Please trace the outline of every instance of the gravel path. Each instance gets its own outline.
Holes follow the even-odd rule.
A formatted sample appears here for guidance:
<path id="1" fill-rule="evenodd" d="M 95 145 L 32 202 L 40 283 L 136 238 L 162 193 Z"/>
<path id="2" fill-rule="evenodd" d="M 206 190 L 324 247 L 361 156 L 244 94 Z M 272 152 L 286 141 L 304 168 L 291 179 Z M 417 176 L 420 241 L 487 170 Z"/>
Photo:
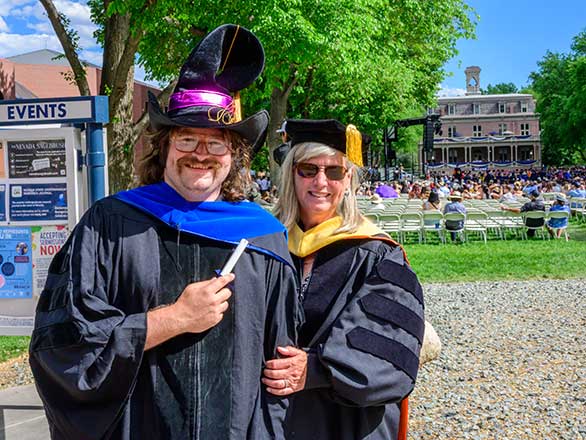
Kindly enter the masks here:
<path id="1" fill-rule="evenodd" d="M 442 340 L 442 352 L 439 359 L 428 364 L 420 371 L 416 388 L 410 399 L 410 439 L 484 439 L 513 440 L 522 439 L 581 440 L 586 438 L 586 280 L 552 280 L 519 282 L 484 282 L 460 284 L 436 284 L 424 286 L 426 298 L 426 314 Z"/>
<path id="2" fill-rule="evenodd" d="M 28 362 L 28 353 L 13 359 L 0 363 L 0 389 L 9 388 L 33 383 L 33 377 Z M 2 434 L 0 431 L 0 439 L 2 439 Z"/>
<path id="3" fill-rule="evenodd" d="M 441 338 L 443 346 L 440 358 L 424 366 L 419 374 L 417 386 L 410 400 L 410 440 L 472 439 L 511 440 L 586 440 L 586 280 L 516 282 L 486 282 L 459 284 L 432 284 L 424 286 L 426 298 L 426 314 Z M 0 388 L 30 383 L 32 379 L 28 365 L 28 359 L 26 355 L 0 365 Z"/>

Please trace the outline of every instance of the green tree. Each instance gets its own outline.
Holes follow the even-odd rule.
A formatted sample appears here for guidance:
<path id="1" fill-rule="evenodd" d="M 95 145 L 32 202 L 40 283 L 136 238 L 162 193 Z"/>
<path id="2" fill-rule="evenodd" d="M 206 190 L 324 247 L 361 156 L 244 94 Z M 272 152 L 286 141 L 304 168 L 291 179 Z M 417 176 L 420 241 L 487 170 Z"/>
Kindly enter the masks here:
<path id="1" fill-rule="evenodd" d="M 484 95 L 505 94 L 516 93 L 519 91 L 517 87 L 514 83 L 498 83 L 494 85 L 488 84 L 486 89 L 481 89 L 481 93 Z"/>
<path id="2" fill-rule="evenodd" d="M 540 114 L 541 136 L 543 147 L 543 163 L 554 165 L 570 165 L 578 163 L 586 163 L 586 30 L 575 37 L 569 54 L 561 54 L 548 52 L 538 64 L 539 70 L 530 74 L 531 86 L 537 96 L 537 110 Z"/>
<path id="3" fill-rule="evenodd" d="M 271 116 L 268 143 L 271 150 L 281 142 L 275 131 L 285 117 L 337 118 L 373 134 L 396 119 L 422 115 L 426 108 L 433 106 L 438 85 L 445 75 L 442 67 L 455 53 L 455 43 L 460 38 L 473 36 L 472 10 L 461 0 L 434 2 L 415 0 L 261 0 L 217 2 L 199 1 L 196 8 L 189 0 L 89 0 L 93 20 L 100 27 L 97 36 L 104 48 L 102 92 L 110 95 L 111 123 L 109 144 L 111 187 L 112 191 L 130 186 L 132 173 L 132 146 L 148 123 L 148 115 L 133 123 L 131 115 L 132 71 L 135 60 L 146 70 L 147 78 L 169 84 L 160 100 L 164 106 L 179 68 L 189 52 L 205 33 L 223 23 L 239 23 L 256 33 L 265 46 L 266 66 L 261 79 L 242 95 L 245 116 L 260 108 L 268 108 Z M 65 54 L 72 65 L 77 55 L 64 44 Z M 66 28 L 62 16 L 58 15 L 52 26 Z M 276 175 L 277 168 L 271 163 L 272 176 Z M 52 0 L 41 0 L 45 4 L 51 4 Z"/>

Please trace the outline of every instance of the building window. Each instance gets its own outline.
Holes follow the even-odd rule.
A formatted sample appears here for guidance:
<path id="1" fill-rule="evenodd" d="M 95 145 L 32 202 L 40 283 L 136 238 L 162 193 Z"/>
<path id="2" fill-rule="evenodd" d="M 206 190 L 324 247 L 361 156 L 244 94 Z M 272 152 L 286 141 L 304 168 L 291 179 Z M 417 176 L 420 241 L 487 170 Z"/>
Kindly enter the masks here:
<path id="1" fill-rule="evenodd" d="M 473 137 L 478 137 L 482 136 L 482 129 L 481 125 L 474 125 L 473 128 Z"/>
<path id="2" fill-rule="evenodd" d="M 480 114 L 480 104 L 478 103 L 474 103 L 473 106 L 473 114 Z"/>
<path id="3" fill-rule="evenodd" d="M 533 146 L 520 146 L 518 150 L 519 160 L 532 160 L 534 159 L 533 152 Z"/>
<path id="4" fill-rule="evenodd" d="M 451 163 L 457 163 L 458 161 L 458 150 L 453 148 L 448 150 L 448 162 Z"/>
<path id="5" fill-rule="evenodd" d="M 448 115 L 455 115 L 456 113 L 456 105 L 454 104 L 448 104 Z"/>
<path id="6" fill-rule="evenodd" d="M 456 137 L 457 135 L 456 126 L 448 126 L 447 130 L 448 136 L 449 137 Z"/>
<path id="7" fill-rule="evenodd" d="M 508 147 L 498 147 L 494 149 L 496 149 L 496 153 L 497 161 L 505 162 L 510 160 L 509 157 L 510 148 Z"/>
<path id="8" fill-rule="evenodd" d="M 505 103 L 498 103 L 498 112 L 501 113 L 505 113 Z"/>
<path id="9" fill-rule="evenodd" d="M 520 133 L 522 136 L 529 135 L 530 135 L 530 132 L 529 123 L 521 123 L 520 126 Z"/>
<path id="10" fill-rule="evenodd" d="M 522 114 L 523 113 L 527 113 L 528 111 L 528 103 L 526 102 L 521 102 L 520 106 Z"/>
<path id="11" fill-rule="evenodd" d="M 507 124 L 505 123 L 500 123 L 499 126 L 499 135 L 504 135 L 507 130 Z"/>

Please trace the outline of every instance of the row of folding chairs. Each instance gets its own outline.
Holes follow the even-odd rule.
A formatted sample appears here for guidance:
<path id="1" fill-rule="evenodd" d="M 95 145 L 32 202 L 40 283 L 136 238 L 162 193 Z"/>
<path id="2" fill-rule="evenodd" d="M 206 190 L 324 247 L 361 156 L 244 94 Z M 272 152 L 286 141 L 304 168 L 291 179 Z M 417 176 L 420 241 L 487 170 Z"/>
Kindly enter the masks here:
<path id="1" fill-rule="evenodd" d="M 506 241 L 507 235 L 513 235 L 527 240 L 527 231 L 532 228 L 544 239 L 549 238 L 549 234 L 546 233 L 545 224 L 550 218 L 569 218 L 569 213 L 565 211 L 552 211 L 547 213 L 543 211 L 532 211 L 524 213 L 516 213 L 508 211 L 496 210 L 488 212 L 472 209 L 465 214 L 459 213 L 448 213 L 444 214 L 439 211 L 428 211 L 418 212 L 406 210 L 400 213 L 374 212 L 367 212 L 363 214 L 383 230 L 403 244 L 410 235 L 416 236 L 419 243 L 427 242 L 429 236 L 437 235 L 441 242 L 445 244 L 447 235 L 451 234 L 461 241 L 467 241 L 473 236 L 477 236 L 486 243 L 490 236 Z M 538 227 L 526 225 L 526 219 L 539 219 L 543 220 L 543 225 Z M 566 240 L 569 240 L 565 228 L 561 228 Z M 451 228 L 446 227 L 446 221 Z"/>

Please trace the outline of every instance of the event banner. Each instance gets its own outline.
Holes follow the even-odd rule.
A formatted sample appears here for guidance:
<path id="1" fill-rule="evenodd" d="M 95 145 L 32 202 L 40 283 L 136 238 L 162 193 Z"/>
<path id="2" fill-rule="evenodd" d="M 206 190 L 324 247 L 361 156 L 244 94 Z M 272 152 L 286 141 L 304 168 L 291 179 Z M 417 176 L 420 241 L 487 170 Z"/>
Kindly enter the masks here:
<path id="1" fill-rule="evenodd" d="M 6 177 L 5 158 L 5 151 L 4 146 L 2 142 L 0 142 L 0 179 L 5 179 Z"/>
<path id="2" fill-rule="evenodd" d="M 66 183 L 49 183 L 45 184 L 14 184 L 10 185 L 10 192 L 9 213 L 11 221 L 60 221 L 67 222 L 68 217 Z"/>
<path id="3" fill-rule="evenodd" d="M 56 226 L 35 226 L 31 227 L 32 237 L 33 276 L 33 292 L 35 296 L 39 296 L 43 289 L 48 273 L 49 266 L 54 256 L 61 248 L 68 238 L 69 232 L 67 226 L 61 225 Z"/>
<path id="4" fill-rule="evenodd" d="M 0 298 L 30 298 L 32 295 L 32 256 L 31 232 L 30 228 L 8 227 L 0 227 Z"/>
<path id="5" fill-rule="evenodd" d="M 66 158 L 65 139 L 58 140 L 34 140 L 12 141 L 7 142 L 9 170 L 9 178 L 56 177 L 66 177 Z"/>

